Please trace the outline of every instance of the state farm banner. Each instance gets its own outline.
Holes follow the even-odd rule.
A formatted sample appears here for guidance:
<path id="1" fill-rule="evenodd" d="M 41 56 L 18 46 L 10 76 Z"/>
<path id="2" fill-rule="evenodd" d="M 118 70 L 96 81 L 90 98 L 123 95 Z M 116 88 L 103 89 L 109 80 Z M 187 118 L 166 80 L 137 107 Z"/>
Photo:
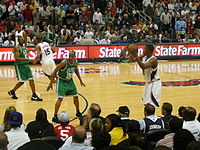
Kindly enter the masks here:
<path id="1" fill-rule="evenodd" d="M 124 46 L 120 45 L 121 46 L 112 46 L 108 45 L 110 46 L 89 46 L 89 58 L 119 58 L 121 53 L 121 51 Z"/>
<path id="2" fill-rule="evenodd" d="M 84 59 L 88 58 L 88 46 L 73 46 L 69 47 L 56 47 L 56 52 L 54 54 L 54 59 L 64 59 L 69 58 L 69 52 L 70 50 L 74 50 L 76 53 L 76 58 L 79 59 Z M 13 51 L 12 53 L 13 49 L 14 48 L 9 48 L 3 47 L 5 48 L 0 47 L 0 61 L 15 61 Z M 28 54 L 29 59 L 35 59 L 36 55 L 36 51 L 30 51 Z M 34 50 L 36 48 L 34 47 L 29 47 L 26 49 L 30 50 Z"/>
<path id="3" fill-rule="evenodd" d="M 174 45 L 154 45 L 155 50 L 154 51 L 154 55 L 158 57 L 168 57 L 172 56 L 170 57 L 177 56 L 200 56 L 200 44 L 178 44 Z"/>
<path id="4" fill-rule="evenodd" d="M 69 51 L 74 50 L 76 54 L 76 58 L 79 59 L 85 59 L 89 57 L 89 53 L 88 46 L 71 46 L 67 47 L 56 47 L 56 53 L 54 53 L 54 59 L 64 59 L 69 58 Z"/>
<path id="5" fill-rule="evenodd" d="M 76 58 L 79 59 L 91 59 L 112 58 L 119 58 L 120 56 L 121 51 L 125 45 L 96 45 L 98 46 L 93 45 L 91 46 L 60 46 L 56 47 L 56 52 L 54 55 L 54 59 L 64 59 L 69 58 L 69 51 L 74 50 L 76 54 Z M 154 45 L 155 50 L 154 51 L 154 55 L 158 57 L 166 58 L 178 56 L 200 56 L 200 44 L 161 44 L 157 45 Z M 0 60 L 1 62 L 6 61 L 15 61 L 13 52 L 12 54 L 13 48 L 4 47 L 0 47 Z M 34 59 L 36 56 L 36 52 L 34 51 L 29 51 L 28 55 L 30 59 Z M 145 46 L 146 45 L 138 45 L 138 55 L 141 55 Z M 28 47 L 29 50 L 34 50 L 36 48 L 34 47 Z"/>

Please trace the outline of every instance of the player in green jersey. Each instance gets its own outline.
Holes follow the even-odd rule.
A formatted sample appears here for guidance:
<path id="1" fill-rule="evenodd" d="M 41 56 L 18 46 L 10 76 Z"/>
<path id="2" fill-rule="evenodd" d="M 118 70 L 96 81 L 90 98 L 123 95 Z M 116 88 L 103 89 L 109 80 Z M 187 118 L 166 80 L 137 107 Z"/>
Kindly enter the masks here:
<path id="1" fill-rule="evenodd" d="M 27 55 L 27 51 L 25 47 L 23 46 L 24 42 L 24 41 L 23 37 L 19 36 L 18 41 L 20 43 L 16 46 L 15 47 L 13 52 L 15 57 L 15 61 L 14 66 L 15 64 L 16 74 L 18 79 L 18 83 L 16 84 L 12 90 L 8 91 L 8 93 L 11 97 L 13 99 L 18 99 L 18 98 L 15 93 L 15 91 L 21 87 L 25 82 L 29 80 L 30 88 L 31 86 L 32 95 L 31 100 L 36 101 L 42 101 L 42 99 L 37 96 L 35 89 L 35 84 L 33 78 L 33 76 L 31 70 L 29 66 L 29 62 L 35 63 L 34 62 L 34 60 L 30 60 Z"/>
<path id="2" fill-rule="evenodd" d="M 52 74 L 50 79 L 50 83 L 48 87 L 47 86 L 47 91 L 51 88 L 52 90 L 52 84 L 56 82 L 56 89 L 57 94 L 58 98 L 56 103 L 55 105 L 54 116 L 52 120 L 54 122 L 58 122 L 58 118 L 57 115 L 62 101 L 65 96 L 73 96 L 74 104 L 76 108 L 76 115 L 77 117 L 81 117 L 82 115 L 79 110 L 79 106 L 78 93 L 75 85 L 72 78 L 74 71 L 77 76 L 80 82 L 81 86 L 85 86 L 81 78 L 77 67 L 78 63 L 78 62 L 75 58 L 75 53 L 74 51 L 70 51 L 69 54 L 69 59 L 66 59 L 61 62 L 55 69 Z M 55 80 L 56 77 L 56 81 Z"/>

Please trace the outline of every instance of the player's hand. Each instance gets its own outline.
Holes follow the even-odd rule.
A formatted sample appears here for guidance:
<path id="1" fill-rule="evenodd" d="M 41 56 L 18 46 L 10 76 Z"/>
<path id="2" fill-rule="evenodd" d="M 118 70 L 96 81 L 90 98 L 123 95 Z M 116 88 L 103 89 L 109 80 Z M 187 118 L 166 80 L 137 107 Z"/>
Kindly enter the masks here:
<path id="1" fill-rule="evenodd" d="M 81 80 L 80 82 L 81 86 L 87 87 L 86 86 Z"/>
<path id="2" fill-rule="evenodd" d="M 47 88 L 46 90 L 49 91 L 50 89 L 53 90 L 53 85 L 54 84 L 50 83 Z"/>

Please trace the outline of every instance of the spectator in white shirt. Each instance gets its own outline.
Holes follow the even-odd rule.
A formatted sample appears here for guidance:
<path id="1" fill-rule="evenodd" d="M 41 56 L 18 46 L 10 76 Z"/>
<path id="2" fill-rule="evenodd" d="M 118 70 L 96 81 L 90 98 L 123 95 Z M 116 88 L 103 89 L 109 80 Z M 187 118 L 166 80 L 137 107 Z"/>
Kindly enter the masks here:
<path id="1" fill-rule="evenodd" d="M 5 41 L 3 45 L 4 46 L 14 46 L 15 44 L 15 43 L 12 39 L 11 35 L 9 35 L 8 38 L 9 39 Z"/>
<path id="2" fill-rule="evenodd" d="M 23 130 L 25 129 L 20 128 L 21 125 L 23 121 L 22 114 L 18 112 L 12 112 L 9 117 L 9 121 L 8 121 L 11 126 L 11 130 L 7 132 L 4 133 L 7 135 L 9 144 L 8 145 L 8 150 L 15 150 L 24 144 L 30 141 L 30 140 L 27 133 Z"/>
<path id="3" fill-rule="evenodd" d="M 109 35 L 105 35 L 105 39 L 104 37 L 99 43 L 100 44 L 110 44 L 111 42 L 112 41 L 108 38 L 111 37 Z"/>
<path id="4" fill-rule="evenodd" d="M 195 108 L 191 107 L 186 107 L 183 111 L 183 118 L 184 120 L 183 125 L 183 129 L 186 129 L 190 131 L 194 136 L 197 141 L 200 141 L 200 122 L 195 118 L 196 116 L 196 112 Z"/>
<path id="5" fill-rule="evenodd" d="M 15 18 L 15 14 L 20 11 L 20 10 L 16 4 L 15 6 L 15 2 L 14 0 L 8 8 L 9 16 L 11 20 L 14 20 Z"/>
<path id="6" fill-rule="evenodd" d="M 85 38 L 88 39 L 93 39 L 94 34 L 91 29 L 92 28 L 88 26 L 86 31 L 85 34 Z"/>
<path id="7" fill-rule="evenodd" d="M 93 22 L 94 24 L 96 20 L 98 20 L 100 25 L 102 22 L 102 13 L 100 11 L 100 7 L 99 9 L 98 7 L 96 12 L 94 12 L 93 17 Z"/>

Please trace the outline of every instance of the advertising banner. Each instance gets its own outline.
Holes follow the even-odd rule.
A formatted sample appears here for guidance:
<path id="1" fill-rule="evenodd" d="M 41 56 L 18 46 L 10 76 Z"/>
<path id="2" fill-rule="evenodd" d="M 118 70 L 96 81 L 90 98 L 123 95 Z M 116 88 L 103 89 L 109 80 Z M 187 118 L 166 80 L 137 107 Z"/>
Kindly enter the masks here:
<path id="1" fill-rule="evenodd" d="M 54 55 L 54 59 L 65 59 L 69 57 L 69 52 L 70 50 L 74 50 L 76 54 L 76 58 L 79 59 L 92 59 L 113 58 L 119 58 L 120 56 L 121 50 L 123 49 L 124 45 L 96 45 L 98 46 L 93 45 L 91 46 L 62 46 L 56 47 L 56 52 Z M 180 56 L 178 57 L 185 56 L 200 56 L 200 44 L 161 44 L 157 45 L 154 45 L 154 55 L 159 58 L 160 57 L 164 58 L 175 57 Z M 14 59 L 13 48 L 4 47 L 0 47 L 0 62 L 13 61 L 16 59 Z M 142 55 L 145 45 L 138 45 L 138 55 Z M 34 59 L 36 56 L 36 52 L 34 51 L 29 51 L 28 55 L 30 59 Z M 30 50 L 34 50 L 36 48 L 32 47 L 28 47 L 27 49 Z"/>

